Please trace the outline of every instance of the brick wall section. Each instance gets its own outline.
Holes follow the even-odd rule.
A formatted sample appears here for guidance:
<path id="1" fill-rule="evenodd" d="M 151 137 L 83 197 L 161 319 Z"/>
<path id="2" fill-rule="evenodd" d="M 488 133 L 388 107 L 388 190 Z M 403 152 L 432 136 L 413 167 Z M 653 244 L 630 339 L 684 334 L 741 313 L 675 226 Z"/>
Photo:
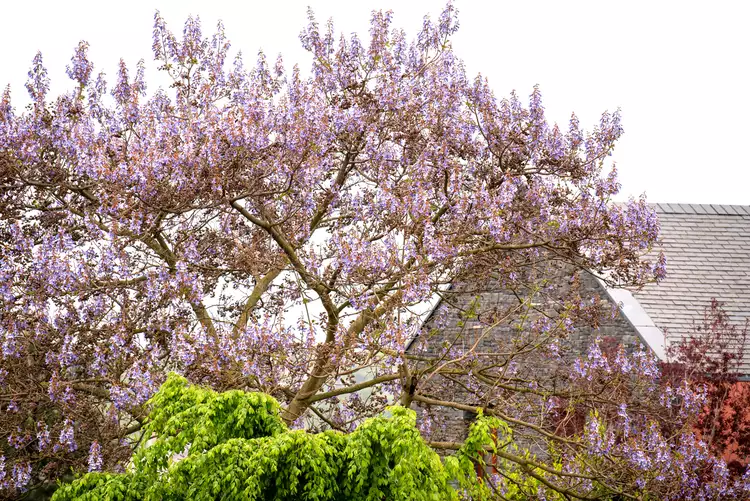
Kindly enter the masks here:
<path id="1" fill-rule="evenodd" d="M 517 297 L 491 282 L 482 286 L 455 286 L 427 320 L 420 336 L 408 348 L 408 353 L 436 357 L 443 353 L 442 345 L 456 341 L 464 346 L 472 346 L 487 323 L 497 319 L 519 304 Z M 567 341 L 571 355 L 585 353 L 589 345 L 596 337 L 609 338 L 631 349 L 641 343 L 636 330 L 610 302 L 606 291 L 596 279 L 588 274 L 580 274 L 581 297 L 598 296 L 605 300 L 602 310 L 604 314 L 597 329 L 587 325 L 578 325 Z M 425 408 L 418 402 L 413 406 L 418 416 L 418 422 L 424 426 L 427 412 L 432 426 L 423 433 L 428 440 L 457 442 L 464 441 L 472 418 L 471 413 L 444 407 Z M 515 337 L 523 336 L 522 332 L 512 326 L 519 318 L 512 315 L 493 329 L 478 344 L 479 351 L 496 351 L 498 346 L 511 346 Z M 481 402 L 472 401 L 467 392 L 455 384 L 443 388 L 441 384 L 440 394 L 436 395 L 428 388 L 428 393 L 440 399 L 482 406 Z M 564 293 L 570 282 L 571 270 L 558 269 L 550 287 L 560 294 Z M 529 368 L 541 377 L 554 377 L 555 368 L 549 363 L 528 359 Z M 469 319 L 462 327 L 460 310 L 466 310 L 477 297 L 479 301 L 477 318 Z M 527 442 L 534 439 L 527 436 L 526 445 L 539 452 L 539 448 Z"/>

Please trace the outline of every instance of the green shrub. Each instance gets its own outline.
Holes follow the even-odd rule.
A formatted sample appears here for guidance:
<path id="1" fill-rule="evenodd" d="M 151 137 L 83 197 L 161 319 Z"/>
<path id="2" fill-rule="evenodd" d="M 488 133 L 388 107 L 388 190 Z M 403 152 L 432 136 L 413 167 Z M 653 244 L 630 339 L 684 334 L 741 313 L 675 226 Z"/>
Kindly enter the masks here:
<path id="1" fill-rule="evenodd" d="M 64 485 L 54 494 L 53 501 L 228 500 L 375 501 L 386 500 L 457 500 L 457 494 L 448 482 L 451 477 L 438 456 L 422 439 L 415 425 L 415 412 L 399 407 L 391 408 L 390 417 L 370 418 L 350 434 L 329 431 L 317 434 L 287 429 L 279 415 L 279 404 L 269 395 L 236 391 L 220 393 L 190 384 L 183 378 L 172 374 L 149 403 L 151 409 L 145 430 L 144 443 L 136 452 L 127 472 L 122 474 L 88 473 L 70 484 Z"/>

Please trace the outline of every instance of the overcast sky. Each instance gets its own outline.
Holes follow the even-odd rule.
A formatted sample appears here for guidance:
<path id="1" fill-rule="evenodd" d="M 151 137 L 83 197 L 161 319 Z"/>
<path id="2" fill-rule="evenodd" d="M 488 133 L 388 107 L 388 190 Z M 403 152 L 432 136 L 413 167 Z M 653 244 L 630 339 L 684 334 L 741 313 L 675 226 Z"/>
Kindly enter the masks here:
<path id="1" fill-rule="evenodd" d="M 453 42 L 455 52 L 465 61 L 469 74 L 484 73 L 500 98 L 514 89 L 523 97 L 531 93 L 533 85 L 539 83 L 549 118 L 565 124 L 574 110 L 589 130 L 604 110 L 622 109 L 625 133 L 614 154 L 625 196 L 645 193 L 650 201 L 749 204 L 750 72 L 748 66 L 750 2 L 578 1 L 456 1 L 461 27 Z M 425 14 L 438 15 L 445 3 L 438 1 L 211 0 L 205 1 L 130 0 L 126 2 L 84 1 L 48 1 L 23 2 L 2 0 L 0 87 L 10 82 L 16 104 L 28 102 L 23 84 L 34 53 L 41 50 L 52 79 L 53 94 L 69 86 L 64 70 L 79 39 L 91 43 L 90 58 L 113 79 L 120 56 L 132 67 L 142 58 L 151 63 L 151 35 L 154 11 L 158 8 L 174 32 L 180 32 L 188 14 L 200 15 L 206 35 L 212 33 L 218 18 L 223 20 L 234 50 L 242 50 L 248 63 L 261 47 L 272 59 L 282 52 L 287 69 L 297 62 L 306 72 L 311 60 L 301 48 L 297 36 L 306 23 L 306 5 L 313 7 L 319 22 L 333 17 L 337 32 L 359 32 L 365 40 L 371 10 L 390 9 L 395 13 L 394 25 L 415 36 Z M 150 63 L 147 79 L 156 72 Z"/>

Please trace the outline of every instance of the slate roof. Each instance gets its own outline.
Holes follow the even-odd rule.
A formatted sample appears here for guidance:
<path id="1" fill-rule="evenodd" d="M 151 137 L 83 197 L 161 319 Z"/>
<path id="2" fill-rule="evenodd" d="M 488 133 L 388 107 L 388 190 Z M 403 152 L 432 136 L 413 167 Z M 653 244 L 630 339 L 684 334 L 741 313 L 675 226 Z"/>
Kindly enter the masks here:
<path id="1" fill-rule="evenodd" d="M 703 320 L 704 311 L 713 298 L 719 300 L 733 323 L 741 328 L 750 317 L 750 206 L 739 205 L 666 203 L 651 204 L 656 209 L 661 225 L 660 241 L 654 252 L 664 251 L 667 261 L 667 276 L 662 282 L 649 284 L 637 291 L 622 289 L 606 289 L 612 300 L 619 304 L 625 317 L 636 330 L 641 338 L 661 359 L 665 358 L 664 341 L 666 331 L 667 342 L 679 339 L 693 332 L 695 325 Z M 748 339 L 742 371 L 743 379 L 750 379 L 750 339 Z M 423 322 L 428 321 L 441 301 L 435 301 Z M 415 339 L 411 339 L 406 349 L 410 348 Z"/>
<path id="2" fill-rule="evenodd" d="M 667 277 L 659 284 L 649 284 L 641 290 L 632 292 L 634 297 L 656 327 L 667 331 L 667 342 L 692 332 L 694 323 L 702 320 L 705 307 L 709 305 L 712 298 L 719 300 L 732 321 L 743 324 L 750 316 L 750 206 L 731 205 L 658 203 L 654 205 L 660 219 L 661 233 L 659 250 L 664 251 L 667 261 Z M 746 346 L 743 373 L 750 374 L 750 346 Z M 637 322 L 644 323 L 642 319 L 632 318 L 632 323 L 640 330 Z M 629 317 L 627 308 L 622 311 Z"/>

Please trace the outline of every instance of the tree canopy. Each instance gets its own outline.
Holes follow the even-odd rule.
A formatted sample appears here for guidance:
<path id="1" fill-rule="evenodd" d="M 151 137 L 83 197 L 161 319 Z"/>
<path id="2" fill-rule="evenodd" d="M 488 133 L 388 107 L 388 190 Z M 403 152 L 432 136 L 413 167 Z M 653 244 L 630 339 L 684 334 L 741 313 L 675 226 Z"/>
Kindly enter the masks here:
<path id="1" fill-rule="evenodd" d="M 8 89 L 0 101 L 0 385 L 1 485 L 10 496 L 73 471 L 125 468 L 143 434 L 150 399 L 172 370 L 216 390 L 255 391 L 275 397 L 284 426 L 352 431 L 368 417 L 377 416 L 393 401 L 462 410 L 479 408 L 519 432 L 543 438 L 550 453 L 531 462 L 522 454 L 506 454 L 509 466 L 540 483 L 538 489 L 586 499 L 602 481 L 610 492 L 630 496 L 661 484 L 670 486 L 663 499 L 675 499 L 697 486 L 686 461 L 698 461 L 726 492 L 722 466 L 689 440 L 689 414 L 701 400 L 688 387 L 668 388 L 680 399 L 665 398 L 657 383 L 658 371 L 647 352 L 602 351 L 598 343 L 574 366 L 565 339 L 581 325 L 595 326 L 606 311 L 599 297 L 587 297 L 579 285 L 581 273 L 593 273 L 609 284 L 636 286 L 664 276 L 664 256 L 648 256 L 658 236 L 658 220 L 643 198 L 619 205 L 611 202 L 620 189 L 615 168 L 607 160 L 623 130 L 618 112 L 603 114 L 600 123 L 585 134 L 574 114 L 565 128 L 547 122 L 538 87 L 525 105 L 515 93 L 498 100 L 484 77 L 468 78 L 449 41 L 459 24 L 450 3 L 434 22 L 426 18 L 414 42 L 392 26 L 391 12 L 373 12 L 368 42 L 354 35 L 336 37 L 332 22 L 322 27 L 313 16 L 299 38 L 312 59 L 310 76 L 260 55 L 249 69 L 240 54 L 228 63 L 229 44 L 220 23 L 213 36 L 203 37 L 199 18 L 188 18 L 180 39 L 155 14 L 153 53 L 172 85 L 148 94 L 143 63 L 132 73 L 123 61 L 110 85 L 87 58 L 88 43 L 80 42 L 68 66 L 71 90 L 52 98 L 41 54 L 34 58 L 27 86 L 32 103 L 23 113 L 13 108 Z M 421 329 L 421 312 L 451 285 L 490 278 L 515 294 L 519 304 L 499 319 L 488 319 L 487 330 L 505 320 L 513 325 L 514 335 L 490 353 L 458 341 L 427 357 L 405 350 Z M 263 447 L 308 447 L 311 455 L 344 446 L 337 434 L 268 433 Z M 435 385 L 460 385 L 479 400 L 479 405 L 436 397 Z M 571 435 L 549 426 L 552 413 L 585 421 L 588 432 Z M 523 361 L 532 354 L 561 367 L 554 383 Z M 244 460 L 255 456 L 239 442 L 226 441 L 210 450 L 221 456 L 232 447 Z M 550 284 L 550 273 L 562 269 L 570 271 L 564 290 Z M 110 482 L 104 474 L 88 477 L 87 482 Z M 202 453 L 184 464 L 215 457 Z"/>

